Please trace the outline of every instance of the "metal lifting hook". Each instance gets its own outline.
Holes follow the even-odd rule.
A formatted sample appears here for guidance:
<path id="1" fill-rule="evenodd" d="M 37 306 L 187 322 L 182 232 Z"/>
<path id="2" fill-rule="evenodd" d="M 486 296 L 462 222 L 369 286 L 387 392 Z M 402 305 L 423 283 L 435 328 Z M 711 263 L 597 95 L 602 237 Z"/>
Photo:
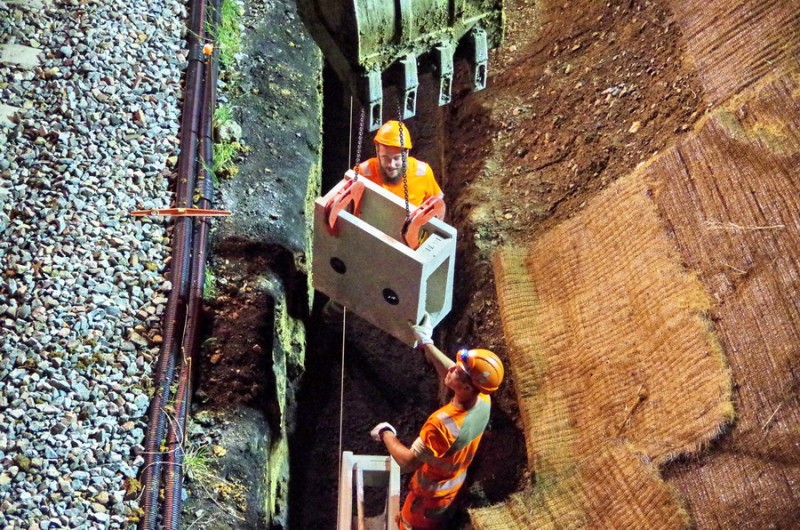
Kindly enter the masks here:
<path id="1" fill-rule="evenodd" d="M 422 227 L 434 217 L 443 221 L 446 211 L 446 206 L 441 196 L 434 196 L 427 199 L 416 209 L 409 215 L 403 225 L 401 232 L 405 243 L 411 248 L 415 250 L 421 245 L 423 239 L 420 235 L 422 231 Z"/>
<path id="2" fill-rule="evenodd" d="M 358 217 L 360 210 L 360 205 L 363 193 L 365 187 L 364 183 L 356 178 L 348 181 L 325 205 L 325 210 L 326 226 L 332 235 L 337 235 L 338 231 L 336 225 L 337 218 L 340 212 L 352 204 L 352 213 Z"/>

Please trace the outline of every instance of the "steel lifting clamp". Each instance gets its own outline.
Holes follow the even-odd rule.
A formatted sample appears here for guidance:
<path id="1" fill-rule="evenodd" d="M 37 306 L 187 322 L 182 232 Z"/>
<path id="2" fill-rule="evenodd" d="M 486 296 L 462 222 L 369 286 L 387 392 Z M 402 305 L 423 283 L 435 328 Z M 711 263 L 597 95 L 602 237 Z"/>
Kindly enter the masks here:
<path id="1" fill-rule="evenodd" d="M 422 227 L 434 217 L 442 221 L 446 211 L 446 207 L 442 196 L 435 196 L 427 199 L 417 208 L 410 214 L 404 223 L 401 232 L 402 236 L 406 244 L 411 248 L 415 250 L 419 247 L 424 239 L 420 237 L 422 231 Z"/>
<path id="2" fill-rule="evenodd" d="M 131 212 L 131 215 L 136 216 L 162 216 L 185 217 L 197 217 L 220 216 L 230 216 L 232 212 L 225 210 L 202 209 L 196 208 L 164 208 L 160 209 L 136 210 Z"/>
<path id="3" fill-rule="evenodd" d="M 360 211 L 360 205 L 365 186 L 363 182 L 357 179 L 350 180 L 325 204 L 325 213 L 326 225 L 331 235 L 337 235 L 336 221 L 340 212 L 352 204 L 352 214 L 358 216 Z"/>

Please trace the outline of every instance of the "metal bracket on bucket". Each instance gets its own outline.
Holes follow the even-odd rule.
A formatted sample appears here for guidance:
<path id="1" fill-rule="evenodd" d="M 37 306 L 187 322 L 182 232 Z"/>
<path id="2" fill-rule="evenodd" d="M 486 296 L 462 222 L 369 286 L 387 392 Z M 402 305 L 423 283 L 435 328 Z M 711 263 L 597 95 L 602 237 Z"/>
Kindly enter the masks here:
<path id="1" fill-rule="evenodd" d="M 402 119 L 406 120 L 415 116 L 416 110 L 416 105 L 417 91 L 419 84 L 417 72 L 416 54 L 410 53 L 400 60 L 403 70 L 402 99 L 403 103 L 402 114 Z"/>
<path id="2" fill-rule="evenodd" d="M 436 68 L 439 81 L 439 107 L 448 104 L 451 100 L 452 85 L 454 73 L 453 52 L 453 47 L 448 43 L 441 43 L 435 47 L 437 58 L 437 63 Z"/>
<path id="3" fill-rule="evenodd" d="M 381 73 L 379 70 L 370 70 L 366 76 L 366 84 L 365 89 L 366 93 L 366 97 L 369 113 L 369 131 L 376 131 L 382 124 L 382 113 L 383 93 Z"/>
<path id="4" fill-rule="evenodd" d="M 484 89 L 486 87 L 487 77 L 488 50 L 487 37 L 486 31 L 480 28 L 475 28 L 469 33 L 474 46 L 473 67 L 473 88 L 477 91 Z"/>

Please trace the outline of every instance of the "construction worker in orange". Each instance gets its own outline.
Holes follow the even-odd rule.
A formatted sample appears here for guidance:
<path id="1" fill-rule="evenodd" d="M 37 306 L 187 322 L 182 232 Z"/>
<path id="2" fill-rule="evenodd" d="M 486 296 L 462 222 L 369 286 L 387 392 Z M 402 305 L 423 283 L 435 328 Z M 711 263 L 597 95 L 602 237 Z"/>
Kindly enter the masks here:
<path id="1" fill-rule="evenodd" d="M 391 119 L 381 126 L 374 137 L 376 156 L 361 163 L 356 168 L 359 175 L 368 179 L 408 202 L 407 206 L 418 206 L 431 197 L 443 198 L 443 193 L 435 178 L 431 167 L 426 163 L 408 155 L 407 151 L 413 147 L 411 136 L 404 123 Z M 341 322 L 343 313 L 343 305 L 330 299 L 323 307 L 322 316 L 325 322 Z M 403 169 L 403 159 L 405 155 L 406 161 L 405 179 Z"/>
<path id="2" fill-rule="evenodd" d="M 398 520 L 399 530 L 437 530 L 444 529 L 453 513 L 453 502 L 466 477 L 467 470 L 473 459 L 489 419 L 491 404 L 490 396 L 501 384 L 504 374 L 504 368 L 499 358 L 487 349 L 461 349 L 453 362 L 434 345 L 429 317 L 427 313 L 419 325 L 411 325 L 419 344 L 445 384 L 453 393 L 452 400 L 429 416 L 415 441 L 408 447 L 397 438 L 395 427 L 385 422 L 377 424 L 370 433 L 374 440 L 383 442 L 391 455 L 404 472 L 413 472 L 408 493 Z"/>
<path id="3" fill-rule="evenodd" d="M 413 147 L 411 136 L 405 124 L 395 120 L 390 120 L 383 124 L 378 130 L 374 138 L 376 156 L 361 163 L 358 167 L 358 173 L 393 193 L 401 198 L 405 198 L 405 186 L 403 176 L 403 156 L 406 151 L 406 176 L 408 191 L 408 201 L 410 205 L 418 206 L 426 199 L 433 196 L 444 196 L 435 178 L 432 169 L 428 164 L 413 157 L 407 155 L 407 151 Z"/>

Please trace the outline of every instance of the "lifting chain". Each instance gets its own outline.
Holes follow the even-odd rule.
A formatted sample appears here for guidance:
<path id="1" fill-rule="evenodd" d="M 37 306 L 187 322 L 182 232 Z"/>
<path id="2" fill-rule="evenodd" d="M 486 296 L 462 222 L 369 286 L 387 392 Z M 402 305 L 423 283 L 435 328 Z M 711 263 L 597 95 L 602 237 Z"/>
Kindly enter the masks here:
<path id="1" fill-rule="evenodd" d="M 360 113 L 360 121 L 358 131 L 358 137 L 356 151 L 356 157 L 355 164 L 353 168 L 355 175 L 354 181 L 358 180 L 360 173 L 361 154 L 363 139 L 364 124 L 365 118 L 365 114 L 364 107 L 362 107 Z"/>
<path id="2" fill-rule="evenodd" d="M 407 161 L 408 155 L 405 146 L 403 123 L 402 119 L 403 117 L 400 103 L 398 100 L 397 112 L 398 110 L 399 136 L 399 141 L 401 150 L 402 162 L 401 168 L 403 181 L 405 205 L 406 219 L 410 218 L 409 195 L 407 172 Z"/>

